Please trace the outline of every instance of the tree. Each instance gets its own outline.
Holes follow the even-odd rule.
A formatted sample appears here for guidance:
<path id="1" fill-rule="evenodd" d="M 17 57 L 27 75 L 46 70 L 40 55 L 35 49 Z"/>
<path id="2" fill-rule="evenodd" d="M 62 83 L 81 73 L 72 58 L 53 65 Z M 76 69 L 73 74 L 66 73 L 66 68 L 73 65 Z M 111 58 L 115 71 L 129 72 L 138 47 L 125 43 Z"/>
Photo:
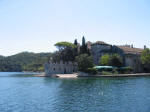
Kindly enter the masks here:
<path id="1" fill-rule="evenodd" d="M 54 63 L 59 62 L 61 61 L 61 53 L 57 51 L 55 51 L 49 59 L 51 61 L 56 62 Z"/>
<path id="2" fill-rule="evenodd" d="M 85 46 L 86 45 L 86 41 L 84 35 L 82 38 L 82 46 Z"/>
<path id="3" fill-rule="evenodd" d="M 58 55 L 57 56 L 59 59 L 65 61 L 63 62 L 68 61 L 74 61 L 75 60 L 75 56 L 76 56 L 75 50 L 77 46 L 69 42 L 59 42 L 54 45 L 58 48 L 59 52 L 57 53 Z"/>
<path id="4" fill-rule="evenodd" d="M 112 54 L 110 58 L 110 65 L 112 66 L 121 67 L 123 65 L 122 61 L 122 57 L 121 59 L 120 55 L 116 54 Z"/>
<path id="5" fill-rule="evenodd" d="M 54 45 L 60 50 L 58 51 L 61 51 L 65 49 L 69 49 L 77 47 L 73 44 L 69 42 L 59 42 Z"/>
<path id="6" fill-rule="evenodd" d="M 81 53 L 82 54 L 84 54 L 88 52 L 87 50 L 87 46 L 86 41 L 84 36 L 83 35 L 82 40 Z"/>
<path id="7" fill-rule="evenodd" d="M 108 54 L 106 54 L 102 56 L 100 60 L 100 65 L 105 66 L 109 66 L 110 64 L 110 55 Z"/>
<path id="8" fill-rule="evenodd" d="M 150 64 L 150 49 L 146 48 L 148 49 L 143 50 L 141 57 L 142 63 L 143 64 Z"/>
<path id="9" fill-rule="evenodd" d="M 78 44 L 77 39 L 75 39 L 74 44 L 75 45 L 77 46 Z"/>
<path id="10" fill-rule="evenodd" d="M 77 47 L 74 49 L 74 53 L 77 57 L 78 53 L 78 43 L 76 38 L 74 41 L 74 45 Z"/>
<path id="11" fill-rule="evenodd" d="M 122 61 L 123 63 L 122 57 L 121 59 L 120 55 L 116 54 L 108 55 L 110 54 L 106 54 L 102 56 L 100 60 L 100 65 L 107 66 L 112 66 L 121 67 L 123 65 Z"/>
<path id="12" fill-rule="evenodd" d="M 88 69 L 89 68 L 95 67 L 94 66 L 92 57 L 87 54 L 82 54 L 78 56 L 77 55 L 76 60 L 78 64 L 78 70 L 81 71 L 86 72 Z"/>
<path id="13" fill-rule="evenodd" d="M 149 72 L 150 70 L 149 71 L 150 67 L 150 49 L 146 48 L 147 49 L 144 49 L 141 55 L 141 59 L 143 66 L 143 67 L 145 71 L 145 72 Z"/>

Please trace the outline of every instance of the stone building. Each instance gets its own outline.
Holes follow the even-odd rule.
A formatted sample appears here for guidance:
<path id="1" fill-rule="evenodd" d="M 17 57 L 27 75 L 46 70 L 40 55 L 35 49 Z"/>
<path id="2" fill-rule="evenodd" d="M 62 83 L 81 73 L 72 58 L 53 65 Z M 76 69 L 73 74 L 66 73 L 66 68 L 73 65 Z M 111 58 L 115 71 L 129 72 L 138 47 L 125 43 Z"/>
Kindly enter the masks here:
<path id="1" fill-rule="evenodd" d="M 144 49 L 136 48 L 132 47 L 134 46 L 117 46 L 119 50 L 120 49 L 121 49 L 123 53 L 124 62 L 124 66 L 128 66 L 132 67 L 134 72 L 136 73 L 141 72 L 143 71 L 141 59 L 141 54 L 143 50 Z"/>
<path id="2" fill-rule="evenodd" d="M 134 72 L 136 73 L 141 72 L 143 71 L 142 66 L 141 58 L 141 54 L 143 50 L 144 49 L 138 48 L 134 48 L 133 45 L 127 45 L 119 46 L 111 45 L 101 41 L 96 41 L 98 42 L 93 43 L 89 41 L 85 44 L 87 44 L 87 49 L 91 54 L 93 57 L 94 64 L 97 65 L 100 63 L 101 56 L 103 56 L 105 54 L 111 54 L 109 55 L 116 53 L 120 55 L 122 57 L 123 61 L 123 66 L 128 66 L 132 67 Z M 74 72 L 77 72 L 77 63 L 67 62 L 62 62 L 62 61 L 59 63 L 54 63 L 50 61 L 46 63 L 45 64 L 45 70 L 46 76 L 51 76 L 53 74 L 70 74 Z M 79 43 L 77 49 L 78 53 L 80 53 L 80 45 Z M 146 49 L 146 46 L 145 47 Z"/>
<path id="3" fill-rule="evenodd" d="M 108 44 L 105 44 L 107 43 L 100 41 L 98 41 L 92 44 L 91 45 L 91 53 L 93 57 L 94 62 L 97 66 L 99 64 L 100 58 L 101 56 L 107 53 L 108 54 L 112 53 L 111 52 L 112 46 Z"/>
<path id="4" fill-rule="evenodd" d="M 76 72 L 77 72 L 77 63 L 67 62 L 64 63 L 63 61 L 60 61 L 60 63 L 55 63 L 50 61 L 46 63 L 45 64 L 45 74 L 46 76 L 50 76 L 54 74 L 70 74 Z"/>
<path id="5" fill-rule="evenodd" d="M 94 62 L 97 66 L 99 64 L 101 56 L 103 56 L 105 54 L 111 54 L 115 53 L 119 54 L 122 58 L 123 60 L 123 64 L 124 66 L 128 66 L 132 67 L 134 72 L 136 73 L 137 72 L 142 72 L 142 63 L 140 58 L 141 56 L 141 52 L 142 54 L 143 49 L 138 48 L 134 48 L 133 45 L 129 46 L 131 45 L 115 46 L 115 45 L 113 46 L 101 41 L 98 41 L 92 44 L 91 45 L 91 53 L 93 57 Z"/>

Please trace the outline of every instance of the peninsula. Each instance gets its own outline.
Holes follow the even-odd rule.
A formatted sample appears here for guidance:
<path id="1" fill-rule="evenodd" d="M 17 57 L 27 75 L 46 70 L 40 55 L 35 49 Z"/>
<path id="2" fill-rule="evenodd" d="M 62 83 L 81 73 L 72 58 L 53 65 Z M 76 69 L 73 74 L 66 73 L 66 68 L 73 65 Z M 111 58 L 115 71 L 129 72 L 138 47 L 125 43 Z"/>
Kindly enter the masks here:
<path id="1" fill-rule="evenodd" d="M 75 39 L 74 43 L 66 42 L 59 42 L 54 45 L 58 48 L 58 49 L 48 61 L 44 64 L 45 70 L 45 75 L 48 76 L 52 76 L 58 74 L 69 74 L 78 73 L 79 76 L 97 76 L 102 75 L 100 76 L 107 75 L 115 75 L 119 74 L 118 77 L 122 74 L 128 74 L 143 73 L 150 72 L 150 50 L 144 46 L 144 48 L 136 48 L 132 45 L 113 45 L 106 43 L 102 41 L 90 42 L 91 41 L 86 41 L 84 36 L 82 39 L 82 44 L 78 43 L 77 39 Z"/>

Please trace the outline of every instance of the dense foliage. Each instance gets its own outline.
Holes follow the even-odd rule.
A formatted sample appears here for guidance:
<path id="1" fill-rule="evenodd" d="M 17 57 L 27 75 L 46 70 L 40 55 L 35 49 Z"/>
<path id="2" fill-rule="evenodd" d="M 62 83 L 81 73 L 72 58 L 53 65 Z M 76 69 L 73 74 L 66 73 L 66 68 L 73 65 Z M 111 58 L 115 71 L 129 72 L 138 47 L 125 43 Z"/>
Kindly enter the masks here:
<path id="1" fill-rule="evenodd" d="M 89 68 L 93 68 L 94 66 L 92 57 L 87 54 L 82 54 L 78 56 L 77 55 L 76 60 L 78 64 L 78 70 L 81 71 L 86 72 Z"/>
<path id="2" fill-rule="evenodd" d="M 84 35 L 82 38 L 82 46 L 80 48 L 80 54 L 89 54 L 89 53 L 86 42 Z"/>
<path id="3" fill-rule="evenodd" d="M 110 64 L 110 55 L 106 54 L 102 56 L 101 55 L 100 64 L 100 65 L 105 66 L 109 66 Z"/>
<path id="4" fill-rule="evenodd" d="M 98 69 L 94 68 L 88 68 L 85 72 L 89 73 L 94 75 L 98 73 Z"/>
<path id="5" fill-rule="evenodd" d="M 76 39 L 74 44 L 73 44 L 69 42 L 59 42 L 54 45 L 58 48 L 58 51 L 54 53 L 54 55 L 52 59 L 54 60 L 52 61 L 54 61 L 57 62 L 55 61 L 59 62 L 61 60 L 65 62 L 66 61 L 75 61 L 75 57 L 76 57 L 78 53 L 76 52 L 78 52 L 77 49 L 77 41 Z"/>
<path id="6" fill-rule="evenodd" d="M 118 54 L 114 54 L 110 55 L 108 54 L 106 54 L 102 56 L 100 60 L 100 65 L 107 66 L 112 66 L 121 67 L 123 65 L 122 60 L 122 59 Z"/>
<path id="7" fill-rule="evenodd" d="M 143 66 L 145 72 L 150 72 L 150 49 L 147 49 L 143 50 L 141 57 L 142 62 Z"/>
<path id="8" fill-rule="evenodd" d="M 76 46 L 75 45 L 69 42 L 59 42 L 54 45 L 57 47 L 61 52 L 61 50 L 75 48 Z"/>
<path id="9" fill-rule="evenodd" d="M 44 67 L 43 65 L 47 60 L 48 57 L 52 55 L 49 53 L 35 53 L 23 52 L 15 55 L 14 55 L 6 57 L 1 56 L 0 59 L 0 71 L 17 71 L 15 72 L 20 71 L 44 71 Z"/>
<path id="10" fill-rule="evenodd" d="M 112 56 L 111 54 L 110 61 L 110 65 L 112 66 L 121 67 L 123 64 L 122 58 L 117 54 L 113 54 Z"/>
<path id="11" fill-rule="evenodd" d="M 143 51 L 141 56 L 142 64 L 150 64 L 150 49 L 146 49 L 144 50 Z"/>

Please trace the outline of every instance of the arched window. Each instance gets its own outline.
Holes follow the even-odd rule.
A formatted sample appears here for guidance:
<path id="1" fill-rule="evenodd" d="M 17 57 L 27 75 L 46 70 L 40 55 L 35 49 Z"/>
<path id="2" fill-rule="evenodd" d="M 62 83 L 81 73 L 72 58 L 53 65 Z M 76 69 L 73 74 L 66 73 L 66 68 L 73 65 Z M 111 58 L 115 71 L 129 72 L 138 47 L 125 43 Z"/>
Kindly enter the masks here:
<path id="1" fill-rule="evenodd" d="M 55 71 L 55 68 L 52 69 Z"/>

